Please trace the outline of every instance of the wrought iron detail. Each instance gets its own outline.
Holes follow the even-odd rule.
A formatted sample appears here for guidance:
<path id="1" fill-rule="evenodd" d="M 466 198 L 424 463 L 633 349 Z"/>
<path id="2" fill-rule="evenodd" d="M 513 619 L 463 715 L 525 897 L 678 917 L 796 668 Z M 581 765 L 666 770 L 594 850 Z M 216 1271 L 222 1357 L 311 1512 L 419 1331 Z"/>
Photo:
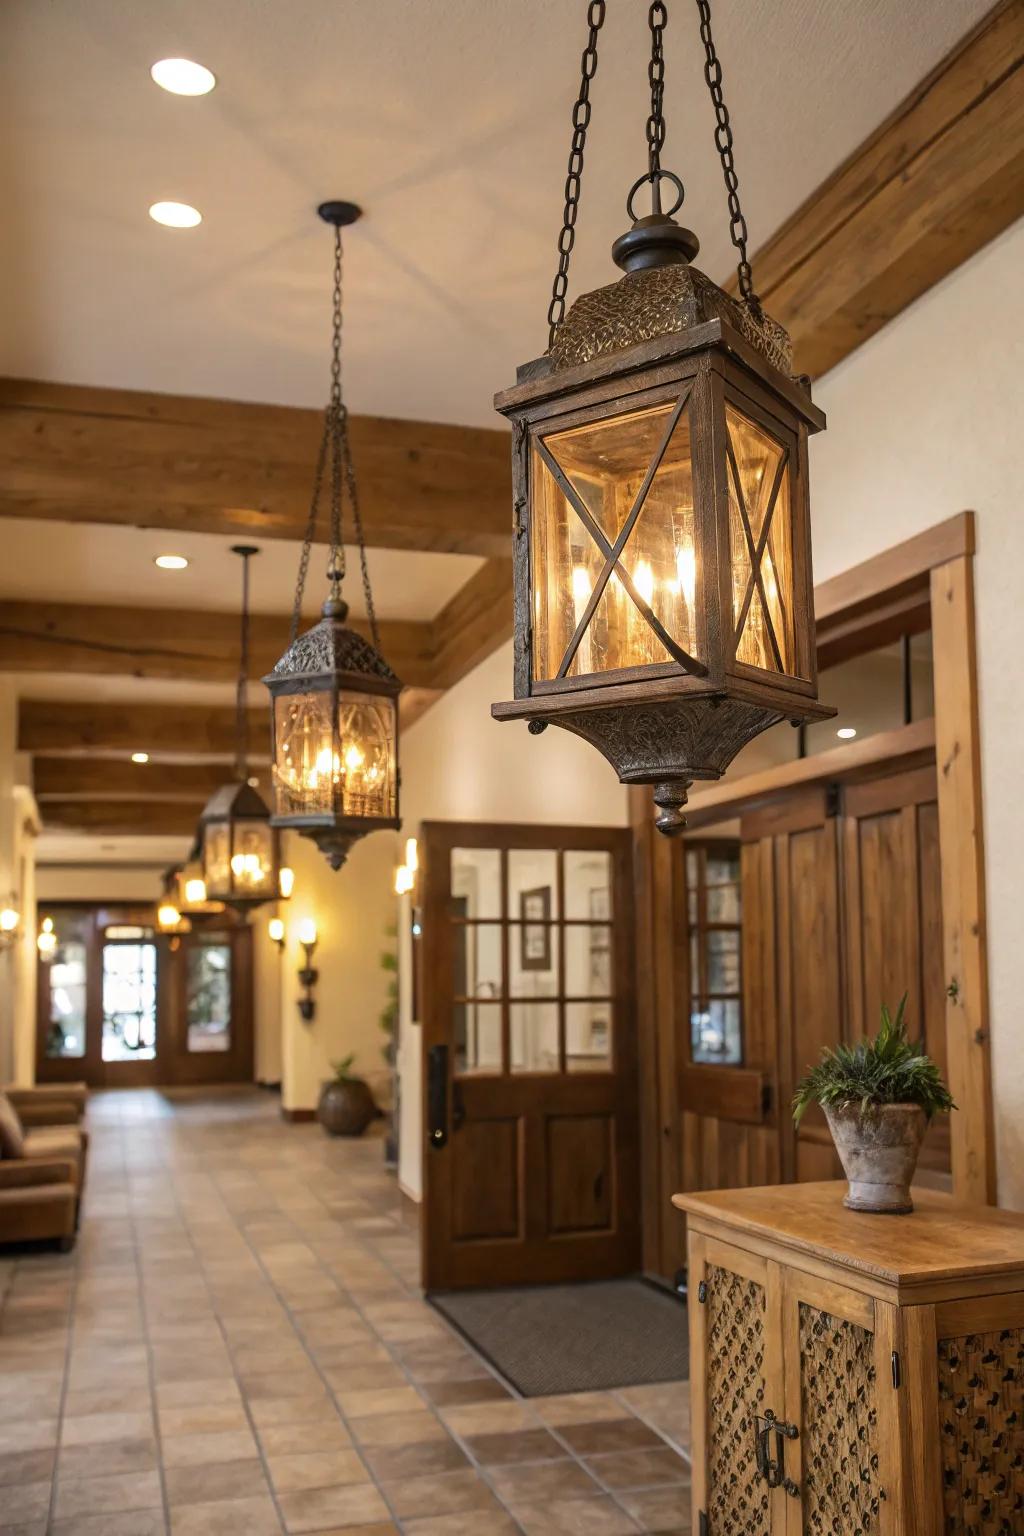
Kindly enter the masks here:
<path id="1" fill-rule="evenodd" d="M 945 1531 L 952 1536 L 1019 1536 L 1024 1526 L 1024 1329 L 1016 1328 L 938 1341 L 938 1374 Z"/>
<path id="2" fill-rule="evenodd" d="M 769 1536 L 770 1510 L 768 1485 L 759 1474 L 755 1438 L 756 1419 L 764 1400 L 765 1294 L 763 1286 L 717 1266 L 708 1267 L 710 1288 L 707 1323 L 708 1536 Z"/>
<path id="3" fill-rule="evenodd" d="M 605 20 L 605 0 L 589 0 L 587 15 L 588 39 L 581 58 L 581 84 L 572 115 L 573 132 L 565 186 L 563 222 L 558 241 L 559 260 L 548 311 L 549 345 L 553 342 L 558 329 L 564 320 L 570 258 L 575 241 L 575 228 L 578 216 L 586 138 L 592 111 L 589 98 L 590 86 L 598 67 L 598 34 Z"/>
<path id="4" fill-rule="evenodd" d="M 585 364 L 596 357 L 614 353 L 664 335 L 679 334 L 716 318 L 738 330 L 748 344 L 780 371 L 789 375 L 792 369 L 792 344 L 786 329 L 761 311 L 757 316 L 688 262 L 629 271 L 616 282 L 577 297 L 550 345 L 549 353 L 556 371 Z"/>
<path id="5" fill-rule="evenodd" d="M 339 617 L 329 615 L 324 617 L 310 630 L 298 637 L 274 666 L 271 676 L 298 675 L 346 672 L 376 677 L 398 685 L 398 680 L 389 665 L 375 648 L 359 633 L 344 626 Z"/>
<path id="6" fill-rule="evenodd" d="M 804 1528 L 809 1534 L 842 1531 L 845 1536 L 877 1536 L 884 1493 L 879 1484 L 877 1400 L 873 1334 L 858 1325 L 833 1316 L 806 1303 L 800 1303 L 799 1314 L 803 1457 Z"/>

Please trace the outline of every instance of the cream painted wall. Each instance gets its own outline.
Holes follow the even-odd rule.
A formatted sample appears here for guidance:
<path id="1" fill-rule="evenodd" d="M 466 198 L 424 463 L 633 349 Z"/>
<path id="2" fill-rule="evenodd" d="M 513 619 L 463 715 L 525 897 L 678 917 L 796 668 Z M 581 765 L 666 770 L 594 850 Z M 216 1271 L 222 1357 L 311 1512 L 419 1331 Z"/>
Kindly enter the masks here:
<path id="1" fill-rule="evenodd" d="M 312 841 L 296 836 L 287 837 L 285 860 L 295 869 L 295 893 L 283 911 L 287 936 L 280 964 L 282 1102 L 285 1110 L 313 1109 L 332 1060 L 355 1052 L 354 1071 L 367 1078 L 380 1100 L 388 1090 L 390 1074 L 381 1054 L 385 1039 L 378 1022 L 386 1001 L 387 977 L 380 965 L 380 954 L 396 941 L 386 932 L 397 920 L 392 878 L 399 844 L 393 834 L 379 831 L 356 844 L 342 870 L 334 872 Z M 305 962 L 298 936 L 300 922 L 309 916 L 316 922 L 319 940 L 313 963 L 320 973 L 315 993 L 316 1016 L 309 1025 L 300 1018 L 296 1004 L 302 992 L 296 973 Z"/>
<path id="2" fill-rule="evenodd" d="M 1024 866 L 1024 823 L 1019 796 L 1024 728 L 1020 708 L 1020 658 L 1024 651 L 1022 456 L 1024 452 L 1024 305 L 1019 288 L 1024 264 L 1024 225 L 1022 220 L 924 297 L 815 386 L 815 398 L 829 416 L 828 432 L 812 441 L 811 471 L 816 580 L 830 576 L 967 507 L 977 512 L 976 582 L 993 1066 L 1000 1202 L 1024 1210 L 1024 952 L 1020 940 L 1020 874 Z"/>
<path id="3" fill-rule="evenodd" d="M 422 820 L 624 825 L 628 819 L 627 792 L 596 749 L 565 731 L 552 728 L 539 736 L 530 736 L 524 722 L 496 724 L 490 717 L 490 703 L 512 696 L 512 645 L 509 641 L 441 698 L 409 731 L 403 741 L 403 836 L 415 835 Z M 399 1069 L 401 1099 L 399 1180 L 406 1193 L 419 1200 L 422 1188 L 421 1028 L 411 1015 L 411 950 L 408 897 L 399 901 L 401 945 L 400 964 L 401 1026 Z"/>
<path id="4" fill-rule="evenodd" d="M 38 931 L 36 912 L 36 845 L 40 824 L 38 809 L 32 792 L 23 784 L 16 784 L 13 793 L 14 822 L 13 833 L 13 866 L 16 873 L 16 885 L 22 917 L 22 931 L 14 953 L 12 1015 L 11 1079 L 23 1085 L 31 1085 L 35 1077 L 36 1009 L 37 985 L 37 953 L 35 938 Z"/>
<path id="5" fill-rule="evenodd" d="M 156 902 L 162 893 L 162 871 L 152 868 L 126 868 L 100 864 L 70 866 L 63 864 L 52 866 L 40 863 L 37 872 L 37 899 L 42 904 L 64 901 L 136 902 Z"/>

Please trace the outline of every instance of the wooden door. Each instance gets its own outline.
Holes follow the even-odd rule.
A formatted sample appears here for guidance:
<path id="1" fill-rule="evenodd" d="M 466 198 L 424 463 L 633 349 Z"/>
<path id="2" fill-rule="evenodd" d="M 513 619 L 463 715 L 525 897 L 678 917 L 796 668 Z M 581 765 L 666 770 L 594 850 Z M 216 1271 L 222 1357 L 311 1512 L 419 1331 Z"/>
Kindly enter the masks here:
<path id="1" fill-rule="evenodd" d="M 169 962 L 168 1028 L 162 1036 L 160 1056 L 161 1081 L 183 1084 L 252 1082 L 253 1072 L 252 931 L 246 923 L 221 928 L 204 926 L 174 940 Z"/>
<path id="2" fill-rule="evenodd" d="M 877 1030 L 883 1002 L 894 1013 L 904 992 L 911 1036 L 920 1039 L 946 1077 L 946 1001 L 936 768 L 931 766 L 848 787 L 843 792 L 843 870 L 848 1038 L 856 1040 Z M 949 1117 L 939 1117 L 930 1129 L 922 1152 L 921 1167 L 943 1175 L 950 1169 Z"/>
<path id="3" fill-rule="evenodd" d="M 426 1289 L 593 1279 L 634 1272 L 640 1260 L 638 1143 L 630 834 L 624 829 L 428 823 L 419 832 L 423 890 L 423 1013 L 425 1149 L 423 1275 Z"/>

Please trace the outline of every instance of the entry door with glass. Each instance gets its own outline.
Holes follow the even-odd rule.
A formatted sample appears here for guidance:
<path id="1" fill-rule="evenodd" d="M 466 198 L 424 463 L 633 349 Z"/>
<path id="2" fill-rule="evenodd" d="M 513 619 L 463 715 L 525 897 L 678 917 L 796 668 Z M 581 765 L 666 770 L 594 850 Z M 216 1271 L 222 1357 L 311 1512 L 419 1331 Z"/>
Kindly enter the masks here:
<path id="1" fill-rule="evenodd" d="M 173 954 L 171 1012 L 173 1023 L 168 1050 L 168 1080 L 178 1083 L 247 1082 L 253 1078 L 253 1044 L 251 981 L 251 929 L 245 925 L 230 928 L 197 930 L 180 938 Z"/>
<path id="2" fill-rule="evenodd" d="M 421 828 L 425 1145 L 424 1282 L 429 1289 L 590 1279 L 627 1273 L 639 1268 L 638 1125 L 629 832 L 617 829 L 430 823 Z"/>

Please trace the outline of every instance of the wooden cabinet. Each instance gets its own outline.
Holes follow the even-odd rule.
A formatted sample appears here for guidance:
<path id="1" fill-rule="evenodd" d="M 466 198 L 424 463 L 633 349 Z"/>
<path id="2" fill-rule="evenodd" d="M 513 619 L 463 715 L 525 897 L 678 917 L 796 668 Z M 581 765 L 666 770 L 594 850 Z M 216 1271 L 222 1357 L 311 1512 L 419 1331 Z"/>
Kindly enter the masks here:
<path id="1" fill-rule="evenodd" d="M 1020 1536 L 1024 1529 L 1024 1216 L 961 1205 L 935 1190 L 915 1191 L 916 1211 L 908 1217 L 869 1216 L 844 1210 L 845 1183 L 830 1182 L 676 1196 L 688 1222 L 693 1443 L 693 1530 L 705 1536 L 799 1536 L 822 1531 L 847 1536 Z"/>

